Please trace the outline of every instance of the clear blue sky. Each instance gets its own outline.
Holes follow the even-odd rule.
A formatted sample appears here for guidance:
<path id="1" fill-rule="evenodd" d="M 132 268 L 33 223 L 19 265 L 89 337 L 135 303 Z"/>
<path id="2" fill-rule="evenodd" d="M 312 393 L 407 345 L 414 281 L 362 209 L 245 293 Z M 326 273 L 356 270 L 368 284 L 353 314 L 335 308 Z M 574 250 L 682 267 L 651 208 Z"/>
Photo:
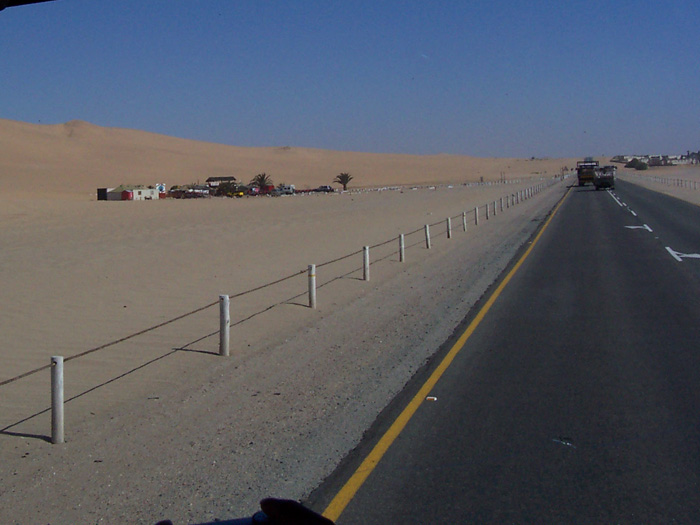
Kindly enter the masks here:
<path id="1" fill-rule="evenodd" d="M 678 153 L 700 149 L 700 3 L 696 0 L 659 1 L 537 0 L 404 1 L 178 0 L 58 0 L 47 3 L 6 9 L 0 13 L 0 117 L 34 123 L 61 123 L 75 118 L 106 126 L 140 129 L 181 137 L 242 146 L 297 146 L 356 151 L 428 154 L 449 153 L 482 156 L 552 157 L 631 153 Z"/>

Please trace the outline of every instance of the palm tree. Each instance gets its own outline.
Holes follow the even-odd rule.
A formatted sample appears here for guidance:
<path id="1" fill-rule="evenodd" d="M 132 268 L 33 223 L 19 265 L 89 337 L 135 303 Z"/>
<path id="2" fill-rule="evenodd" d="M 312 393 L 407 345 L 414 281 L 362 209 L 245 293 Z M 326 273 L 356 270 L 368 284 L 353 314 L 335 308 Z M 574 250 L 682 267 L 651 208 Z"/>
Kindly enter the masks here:
<path id="1" fill-rule="evenodd" d="M 271 177 L 264 173 L 260 173 L 251 180 L 250 185 L 258 187 L 260 190 L 267 186 L 271 186 L 273 183 Z"/>
<path id="2" fill-rule="evenodd" d="M 340 173 L 333 181 L 333 183 L 337 183 L 342 185 L 343 187 L 343 191 L 347 191 L 347 186 L 349 183 L 353 178 L 349 173 Z"/>

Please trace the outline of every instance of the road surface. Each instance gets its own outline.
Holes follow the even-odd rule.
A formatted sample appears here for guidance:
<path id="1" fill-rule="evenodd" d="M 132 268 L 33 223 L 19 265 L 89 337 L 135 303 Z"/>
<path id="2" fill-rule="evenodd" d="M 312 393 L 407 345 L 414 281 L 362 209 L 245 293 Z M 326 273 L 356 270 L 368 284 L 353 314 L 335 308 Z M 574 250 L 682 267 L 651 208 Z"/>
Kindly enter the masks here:
<path id="1" fill-rule="evenodd" d="M 450 365 L 407 424 L 337 518 L 337 524 L 516 523 L 700 523 L 700 208 L 620 181 L 614 192 L 573 187 L 534 247 Z M 317 504 L 330 502 L 419 386 L 415 385 L 390 408 L 351 458 L 309 499 Z"/>

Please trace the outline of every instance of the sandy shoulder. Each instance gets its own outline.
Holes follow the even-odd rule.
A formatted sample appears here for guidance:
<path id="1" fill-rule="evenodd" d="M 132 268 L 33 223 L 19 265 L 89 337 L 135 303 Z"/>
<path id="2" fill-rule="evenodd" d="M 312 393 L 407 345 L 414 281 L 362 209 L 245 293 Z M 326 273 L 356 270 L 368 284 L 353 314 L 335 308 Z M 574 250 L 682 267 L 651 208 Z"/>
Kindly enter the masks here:
<path id="1" fill-rule="evenodd" d="M 153 522 L 164 515 L 182 523 L 248 516 L 262 497 L 273 494 L 300 499 L 312 490 L 358 442 L 377 415 L 448 336 L 565 191 L 564 182 L 537 196 L 463 232 L 458 221 L 451 241 L 437 225 L 433 250 L 425 250 L 421 232 L 408 239 L 407 263 L 398 263 L 395 243 L 372 251 L 373 263 L 370 283 L 360 280 L 360 256 L 319 268 L 319 308 L 313 312 L 304 306 L 305 275 L 232 302 L 232 358 L 216 357 L 217 339 L 218 317 L 215 307 L 147 335 L 66 364 L 67 395 L 67 444 L 55 447 L 43 441 L 50 427 L 48 413 L 14 424 L 48 406 L 46 373 L 3 388 L 3 426 L 14 425 L 0 436 L 0 509 L 3 523 Z M 219 200 L 188 202 L 131 203 L 127 214 L 121 203 L 86 203 L 45 216 L 40 228 L 20 215 L 3 235 L 3 268 L 11 268 L 3 329 L 12 344 L 3 351 L 5 378 L 46 362 L 50 355 L 76 353 L 204 305 L 226 292 L 236 294 L 315 263 L 333 259 L 472 208 L 519 190 L 522 184 L 242 201 Z M 36 297 L 26 297 L 27 279 L 41 292 L 42 312 L 32 317 Z M 235 324 L 256 312 L 263 312 L 242 324 Z"/>

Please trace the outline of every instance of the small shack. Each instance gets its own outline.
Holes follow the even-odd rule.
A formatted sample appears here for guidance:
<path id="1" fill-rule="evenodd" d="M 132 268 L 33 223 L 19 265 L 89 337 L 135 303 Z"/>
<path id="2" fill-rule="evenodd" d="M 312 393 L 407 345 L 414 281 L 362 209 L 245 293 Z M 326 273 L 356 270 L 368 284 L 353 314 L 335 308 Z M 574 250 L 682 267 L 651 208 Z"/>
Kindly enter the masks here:
<path id="1" fill-rule="evenodd" d="M 115 188 L 97 188 L 97 196 L 98 200 L 117 201 L 144 200 L 156 200 L 166 193 L 159 191 L 159 188 L 151 187 L 146 187 L 142 185 L 121 185 Z"/>

